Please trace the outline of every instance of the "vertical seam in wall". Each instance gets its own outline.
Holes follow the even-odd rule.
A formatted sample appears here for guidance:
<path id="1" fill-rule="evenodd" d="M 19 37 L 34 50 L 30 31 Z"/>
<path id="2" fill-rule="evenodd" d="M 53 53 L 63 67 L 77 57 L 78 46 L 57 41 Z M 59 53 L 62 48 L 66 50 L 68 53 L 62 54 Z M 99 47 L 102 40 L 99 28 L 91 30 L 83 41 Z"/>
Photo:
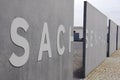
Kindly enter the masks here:
<path id="1" fill-rule="evenodd" d="M 83 15 L 84 13 L 83 20 L 83 40 L 84 38 L 83 43 L 83 70 L 84 68 L 83 76 L 85 79 L 86 73 L 86 69 L 85 71 L 86 67 L 85 69 L 86 65 L 86 19 L 87 15 L 86 17 L 87 11 L 87 1 L 84 1 L 84 9 L 83 13 L 84 11 Z"/>
<path id="2" fill-rule="evenodd" d="M 110 55 L 110 27 L 111 23 L 110 25 L 111 21 L 112 20 L 109 20 L 108 33 L 108 48 L 107 57 L 111 56 Z"/>
<path id="3" fill-rule="evenodd" d="M 118 50 L 118 24 L 117 26 L 116 37 L 116 50 Z"/>

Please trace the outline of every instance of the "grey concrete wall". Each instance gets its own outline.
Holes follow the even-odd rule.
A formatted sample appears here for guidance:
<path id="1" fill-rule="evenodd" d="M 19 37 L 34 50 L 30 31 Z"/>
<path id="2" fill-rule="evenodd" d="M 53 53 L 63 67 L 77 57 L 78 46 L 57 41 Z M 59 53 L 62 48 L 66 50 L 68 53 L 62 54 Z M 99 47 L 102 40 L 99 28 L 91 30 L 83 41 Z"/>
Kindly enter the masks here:
<path id="1" fill-rule="evenodd" d="M 74 79 L 78 79 L 83 78 L 83 42 L 72 42 L 73 48 L 73 73 Z"/>
<path id="2" fill-rule="evenodd" d="M 110 55 L 114 52 L 116 51 L 116 34 L 117 28 L 117 24 L 111 20 L 110 21 L 110 43 L 109 52 L 110 50 L 109 55 Z"/>
<path id="3" fill-rule="evenodd" d="M 120 26 L 118 26 L 118 49 L 120 49 Z"/>
<path id="4" fill-rule="evenodd" d="M 107 40 L 107 18 L 104 14 L 97 10 L 97 9 L 87 2 L 85 2 L 86 9 L 83 10 L 85 10 L 84 17 L 85 18 L 84 21 L 85 21 L 84 24 L 84 28 L 86 33 L 86 37 L 84 36 L 86 39 L 86 53 L 82 53 L 86 55 L 83 57 L 85 57 L 84 61 L 85 59 L 85 75 L 89 75 L 87 74 L 89 73 L 101 63 L 106 57 Z"/>
<path id="5" fill-rule="evenodd" d="M 72 80 L 73 76 L 72 75 L 72 58 L 71 53 L 68 52 L 69 40 L 69 27 L 72 26 L 73 26 L 73 4 L 74 4 L 73 0 L 0 0 L 0 80 Z M 16 18 L 17 17 L 21 17 L 25 19 L 29 24 L 30 27 L 29 28 L 27 32 L 25 32 L 21 29 L 18 29 L 18 34 L 19 34 L 28 40 L 28 41 L 30 45 L 30 53 L 28 62 L 23 66 L 18 68 L 17 68 L 13 66 L 9 63 L 9 59 L 12 53 L 13 52 L 17 53 L 15 54 L 21 56 L 24 52 L 23 48 L 20 47 L 14 44 L 11 40 L 10 36 L 10 32 L 11 24 L 14 18 Z M 37 59 L 38 61 L 39 50 L 42 33 L 44 21 L 45 22 L 49 23 L 48 24 L 50 39 L 51 46 L 52 52 L 52 58 L 48 58 L 48 54 L 46 52 L 43 54 L 43 58 L 42 61 L 38 62 Z M 64 25 L 65 27 L 66 32 L 65 33 L 62 37 L 61 41 L 61 45 L 64 45 L 65 47 L 65 52 L 63 55 L 63 56 L 58 55 L 57 48 L 56 49 L 57 30 L 60 24 Z"/>

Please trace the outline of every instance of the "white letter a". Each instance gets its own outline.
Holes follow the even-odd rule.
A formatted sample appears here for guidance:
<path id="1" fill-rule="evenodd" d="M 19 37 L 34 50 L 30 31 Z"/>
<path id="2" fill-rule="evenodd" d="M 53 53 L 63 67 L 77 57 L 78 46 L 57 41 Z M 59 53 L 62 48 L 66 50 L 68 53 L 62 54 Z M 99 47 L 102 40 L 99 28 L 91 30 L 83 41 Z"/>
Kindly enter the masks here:
<path id="1" fill-rule="evenodd" d="M 52 57 L 51 48 L 50 44 L 50 40 L 49 36 L 48 27 L 47 23 L 44 23 L 44 25 L 43 29 L 41 42 L 40 47 L 38 59 L 38 61 L 42 60 L 42 57 L 43 51 L 48 51 L 49 58 L 50 57 Z M 45 41 L 45 37 L 46 39 L 46 44 Z"/>

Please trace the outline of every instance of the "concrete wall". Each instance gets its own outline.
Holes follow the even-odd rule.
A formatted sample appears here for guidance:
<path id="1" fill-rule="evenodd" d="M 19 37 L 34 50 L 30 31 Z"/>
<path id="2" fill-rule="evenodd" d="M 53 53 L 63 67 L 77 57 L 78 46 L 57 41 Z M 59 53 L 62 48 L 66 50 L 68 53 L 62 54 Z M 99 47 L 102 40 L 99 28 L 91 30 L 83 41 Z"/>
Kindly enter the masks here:
<path id="1" fill-rule="evenodd" d="M 109 50 L 109 56 L 114 52 L 116 51 L 116 36 L 117 28 L 117 24 L 111 20 L 110 21 L 110 26 L 109 24 L 110 30 L 110 41 L 109 45 L 110 43 Z"/>
<path id="2" fill-rule="evenodd" d="M 72 26 L 73 26 L 73 4 L 74 4 L 73 0 L 0 0 L 0 80 L 72 80 L 73 76 L 72 75 L 72 58 L 71 53 L 68 52 L 69 40 L 69 27 Z M 13 52 L 20 56 L 23 55 L 24 51 L 24 49 L 16 45 L 11 41 L 10 34 L 11 25 L 12 21 L 17 17 L 21 17 L 25 19 L 28 23 L 29 24 L 29 28 L 26 33 L 25 31 L 24 33 L 23 29 L 18 29 L 18 34 L 22 36 L 27 39 L 30 45 L 30 52 L 29 59 L 26 64 L 21 67 L 15 67 L 10 64 L 9 59 L 11 56 L 11 55 Z M 38 62 L 38 58 L 40 46 L 41 39 L 43 27 L 45 22 L 48 24 L 49 33 L 52 52 L 52 57 L 50 58 L 48 58 L 48 56 L 47 52 L 44 52 L 43 55 L 42 60 Z M 64 45 L 65 47 L 65 53 L 61 56 L 58 54 L 56 45 L 57 33 L 58 28 L 60 24 L 64 25 L 66 33 L 60 36 L 62 37 L 60 40 L 61 46 Z"/>
<path id="3" fill-rule="evenodd" d="M 84 78 L 83 77 L 83 42 L 72 42 L 73 46 L 73 73 L 74 79 Z"/>
<path id="4" fill-rule="evenodd" d="M 89 75 L 87 74 L 89 73 L 101 63 L 106 57 L 107 40 L 107 17 L 103 14 L 90 4 L 87 2 L 85 2 L 84 9 L 84 38 L 87 40 L 84 40 L 86 44 L 83 45 L 85 45 L 84 49 L 85 47 L 84 51 L 85 50 L 83 54 L 84 54 L 85 66 L 85 75 Z"/>
<path id="5" fill-rule="evenodd" d="M 120 49 L 120 26 L 118 26 L 118 49 Z"/>

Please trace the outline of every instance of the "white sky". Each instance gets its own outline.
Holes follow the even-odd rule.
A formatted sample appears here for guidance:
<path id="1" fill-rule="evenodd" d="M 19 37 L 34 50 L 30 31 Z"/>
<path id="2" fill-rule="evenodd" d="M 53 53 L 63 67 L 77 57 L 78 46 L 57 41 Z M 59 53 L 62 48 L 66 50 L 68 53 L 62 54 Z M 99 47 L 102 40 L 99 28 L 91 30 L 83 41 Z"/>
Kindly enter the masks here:
<path id="1" fill-rule="evenodd" d="M 109 18 L 113 20 L 113 21 L 119 25 L 120 25 L 120 0 L 86 0 L 87 1 L 93 5 L 95 7 Z M 82 23 L 83 19 L 83 2 L 84 0 L 74 0 L 74 26 L 82 26 L 83 25 L 83 21 Z"/>

